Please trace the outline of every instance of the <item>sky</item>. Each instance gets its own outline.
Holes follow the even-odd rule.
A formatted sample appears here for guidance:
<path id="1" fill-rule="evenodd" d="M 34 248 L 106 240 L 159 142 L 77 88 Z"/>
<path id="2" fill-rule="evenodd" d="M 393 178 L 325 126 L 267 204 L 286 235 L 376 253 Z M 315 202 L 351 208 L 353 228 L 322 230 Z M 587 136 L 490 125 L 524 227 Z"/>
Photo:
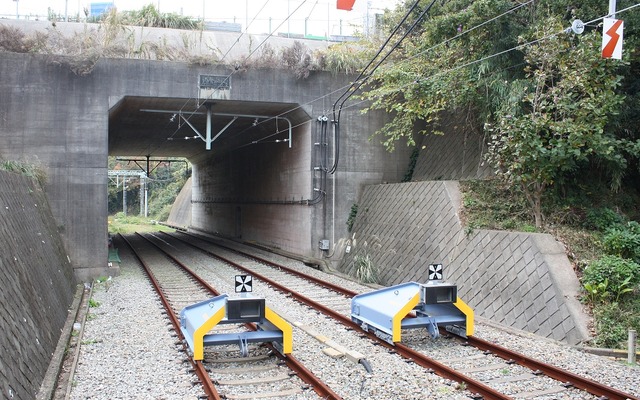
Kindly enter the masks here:
<path id="1" fill-rule="evenodd" d="M 113 2 L 118 10 L 138 10 L 151 3 L 163 13 L 175 13 L 200 19 L 204 14 L 205 20 L 219 22 L 233 22 L 241 24 L 243 30 L 249 25 L 249 33 L 269 33 L 273 31 L 325 36 L 328 30 L 330 35 L 352 35 L 355 31 L 362 32 L 368 21 L 372 22 L 374 13 L 382 13 L 385 8 L 392 8 L 401 0 L 356 0 L 352 11 L 336 10 L 336 0 L 183 0 L 100 0 L 91 1 L 70 0 L 0 0 L 0 18 L 14 18 L 45 19 L 50 10 L 64 19 L 65 13 L 70 17 L 84 16 L 84 9 L 91 9 L 90 4 L 95 3 Z M 285 18 L 292 13 L 292 17 L 286 22 Z"/>

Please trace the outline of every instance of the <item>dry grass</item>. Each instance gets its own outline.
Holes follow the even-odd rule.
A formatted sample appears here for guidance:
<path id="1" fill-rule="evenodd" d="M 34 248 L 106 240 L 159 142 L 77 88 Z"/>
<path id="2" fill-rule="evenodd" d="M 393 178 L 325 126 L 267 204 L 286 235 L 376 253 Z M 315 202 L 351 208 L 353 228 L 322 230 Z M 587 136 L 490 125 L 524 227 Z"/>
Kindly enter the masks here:
<path id="1" fill-rule="evenodd" d="M 180 34 L 179 44 L 171 44 L 165 35 L 151 41 L 136 39 L 136 28 L 124 24 L 124 20 L 116 14 L 110 15 L 98 24 L 85 24 L 83 30 L 69 35 L 63 34 L 54 23 L 44 32 L 40 31 L 28 34 L 15 27 L 0 24 L 0 52 L 45 54 L 49 63 L 66 67 L 79 77 L 90 74 L 100 58 L 120 58 L 187 62 L 194 65 L 212 65 L 221 64 L 233 66 L 237 70 L 245 70 L 253 68 L 276 68 L 292 70 L 299 79 L 307 78 L 313 71 L 327 70 L 334 72 L 353 72 L 364 65 L 358 55 L 353 44 L 335 45 L 324 51 L 313 51 L 301 42 L 295 40 L 290 47 L 276 49 L 267 44 L 263 45 L 252 57 L 230 58 L 204 37 L 202 30 L 186 30 Z"/>

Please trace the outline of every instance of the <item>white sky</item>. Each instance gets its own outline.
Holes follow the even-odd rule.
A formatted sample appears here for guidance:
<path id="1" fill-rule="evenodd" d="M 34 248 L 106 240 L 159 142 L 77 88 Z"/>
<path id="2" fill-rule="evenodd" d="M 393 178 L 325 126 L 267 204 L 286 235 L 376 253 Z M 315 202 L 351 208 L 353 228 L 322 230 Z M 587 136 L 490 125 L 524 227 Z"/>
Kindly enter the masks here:
<path id="1" fill-rule="evenodd" d="M 243 31 L 248 24 L 250 33 L 268 33 L 276 29 L 290 13 L 300 6 L 293 16 L 279 28 L 277 32 L 305 33 L 305 19 L 306 21 L 306 33 L 310 35 L 324 36 L 328 30 L 331 35 L 352 34 L 355 29 L 362 32 L 368 10 L 370 18 L 376 13 L 381 13 L 384 8 L 393 8 L 400 0 L 356 0 L 353 11 L 336 10 L 336 0 L 194 0 L 112 0 L 119 10 L 138 10 L 148 4 L 153 4 L 163 13 L 172 12 L 197 18 L 202 18 L 203 13 L 207 21 L 218 21 L 235 22 L 241 24 Z M 110 0 L 83 1 L 79 0 L 0 0 L 0 18 L 15 18 L 18 13 L 20 18 L 39 19 L 46 19 L 49 10 L 63 17 L 66 11 L 70 18 L 77 15 L 84 16 L 84 8 L 90 9 L 90 3 L 110 2 Z M 266 7 L 258 14 L 266 1 Z"/>

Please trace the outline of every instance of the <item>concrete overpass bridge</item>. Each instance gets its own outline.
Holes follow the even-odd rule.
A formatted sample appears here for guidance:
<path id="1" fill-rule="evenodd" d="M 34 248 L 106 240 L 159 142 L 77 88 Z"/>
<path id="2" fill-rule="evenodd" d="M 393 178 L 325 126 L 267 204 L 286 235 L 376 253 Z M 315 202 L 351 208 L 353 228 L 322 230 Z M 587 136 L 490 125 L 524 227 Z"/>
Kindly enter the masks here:
<path id="1" fill-rule="evenodd" d="M 336 146 L 330 112 L 332 104 L 354 77 L 314 71 L 307 79 L 298 79 L 288 70 L 260 69 L 236 71 L 224 66 L 198 66 L 177 62 L 102 58 L 88 76 L 78 76 L 64 66 L 51 63 L 46 56 L 3 52 L 0 65 L 0 158 L 39 164 L 47 174 L 46 192 L 77 277 L 82 280 L 107 273 L 107 157 L 185 157 L 193 164 L 191 225 L 193 229 L 241 238 L 300 254 L 319 258 L 328 256 L 337 240 L 348 236 L 346 220 L 364 185 L 386 182 L 398 182 L 406 172 L 410 149 L 402 145 L 392 154 L 369 137 L 386 122 L 386 115 L 376 112 L 362 113 L 363 103 L 342 111 L 339 164 L 335 174 L 327 174 Z M 321 250 L 318 243 L 328 239 L 329 250 Z"/>

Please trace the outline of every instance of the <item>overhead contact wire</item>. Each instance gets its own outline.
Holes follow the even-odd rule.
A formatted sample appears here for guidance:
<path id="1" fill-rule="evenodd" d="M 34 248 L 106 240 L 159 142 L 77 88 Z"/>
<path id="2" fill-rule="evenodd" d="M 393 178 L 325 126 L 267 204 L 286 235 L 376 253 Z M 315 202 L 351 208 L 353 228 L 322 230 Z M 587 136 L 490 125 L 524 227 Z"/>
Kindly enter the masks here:
<path id="1" fill-rule="evenodd" d="M 420 78 L 399 86 L 394 90 L 401 90 L 448 73 L 456 71 L 482 62 L 508 53 L 512 51 L 519 50 L 556 36 L 570 32 L 572 28 L 566 28 L 561 31 L 553 33 L 547 35 L 513 47 L 463 64 L 457 66 L 446 70 L 441 71 L 427 77 Z M 354 107 L 370 100 L 362 100 L 343 107 L 344 109 Z M 634 5 L 615 12 L 619 14 L 640 6 L 640 3 Z M 594 19 L 584 24 L 588 25 L 608 17 L 610 14 Z"/>
<path id="2" fill-rule="evenodd" d="M 364 83 L 413 30 L 431 8 L 437 0 L 433 0 L 423 11 L 410 27 L 387 53 L 373 68 L 367 75 L 363 75 L 367 69 L 382 52 L 393 36 L 395 35 L 417 6 L 420 0 L 417 0 L 401 20 L 377 53 L 363 70 L 352 86 L 343 93 L 333 105 L 334 141 L 334 145 L 335 153 L 332 167 L 328 172 L 332 174 L 336 171 L 339 159 L 340 121 L 341 112 L 345 103 Z M 336 116 L 336 107 L 339 109 Z M 341 104 L 338 106 L 338 101 Z"/>
<path id="3" fill-rule="evenodd" d="M 273 30 L 267 36 L 248 56 L 244 58 L 243 62 L 246 62 L 267 40 L 273 36 L 273 33 L 277 31 L 285 22 L 289 20 L 294 13 L 309 0 L 305 0 L 292 12 Z M 202 105 L 197 105 L 193 111 L 184 113 L 188 115 L 185 122 L 190 120 L 193 115 L 198 112 L 198 111 Z M 255 15 L 251 22 L 255 21 L 257 17 L 264 9 L 270 0 L 267 0 L 260 9 Z M 219 90 L 223 83 L 227 81 L 237 70 L 236 69 L 226 76 L 226 77 L 218 87 Z M 181 114 L 187 104 L 192 100 L 198 100 L 194 98 L 189 98 L 183 105 L 180 109 Z M 221 60 L 222 61 L 235 45 L 239 40 L 242 35 L 238 38 L 231 47 L 225 54 Z M 173 139 L 178 132 L 180 128 L 180 126 L 174 130 L 174 132 L 168 137 Z M 210 95 L 206 100 L 205 101 L 209 99 Z"/>

